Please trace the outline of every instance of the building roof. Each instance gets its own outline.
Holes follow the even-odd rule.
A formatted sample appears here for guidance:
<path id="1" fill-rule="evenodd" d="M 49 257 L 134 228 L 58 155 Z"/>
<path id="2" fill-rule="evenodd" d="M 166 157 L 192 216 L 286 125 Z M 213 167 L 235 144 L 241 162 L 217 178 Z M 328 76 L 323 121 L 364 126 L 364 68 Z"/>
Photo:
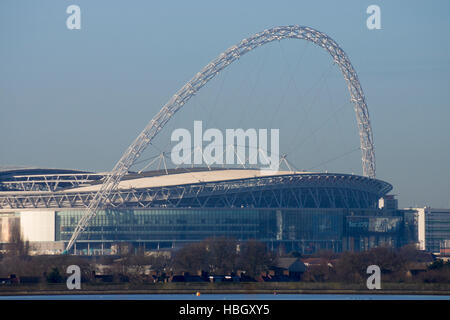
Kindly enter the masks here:
<path id="1" fill-rule="evenodd" d="M 306 267 L 304 263 L 298 258 L 292 258 L 286 257 L 288 258 L 278 258 L 274 267 L 288 270 L 291 272 L 304 272 L 306 271 Z"/>
<path id="2" fill-rule="evenodd" d="M 108 205 L 115 207 L 184 207 L 221 207 L 234 206 L 251 208 L 255 207 L 356 208 L 368 208 L 377 202 L 379 198 L 391 190 L 392 186 L 387 182 L 358 175 L 337 173 L 318 173 L 291 171 L 267 171 L 256 169 L 221 169 L 196 168 L 191 171 L 185 168 L 181 170 L 173 169 L 169 171 L 163 170 L 155 172 L 129 173 L 118 183 L 118 190 L 114 190 Z M 62 174 L 50 174 L 42 176 L 14 176 L 0 181 L 0 210 L 20 208 L 85 208 L 101 187 L 106 174 L 88 173 L 75 173 L 70 175 Z M 257 192 L 249 197 L 249 192 Z M 311 192 L 304 192 L 307 188 Z M 264 198 L 260 195 L 264 192 Z"/>
<path id="3" fill-rule="evenodd" d="M 329 261 L 327 259 L 319 257 L 314 257 L 310 258 L 305 258 L 301 259 L 304 264 L 308 266 L 328 265 L 329 263 Z"/>
<path id="4" fill-rule="evenodd" d="M 86 173 L 90 172 L 80 170 L 70 169 L 46 168 L 35 167 L 27 166 L 0 166 L 0 177 L 13 176 L 19 176 L 40 175 L 63 174 Z"/>
<path id="5" fill-rule="evenodd" d="M 269 176 L 279 176 L 296 174 L 301 172 L 283 171 L 267 171 L 251 169 L 244 170 L 238 169 L 228 169 L 224 170 L 211 170 L 192 172 L 171 174 L 148 177 L 141 177 L 133 179 L 125 179 L 120 181 L 118 188 L 122 190 L 131 189 L 137 189 L 157 187 L 168 186 L 184 185 L 200 183 L 214 182 L 255 178 Z M 100 190 L 101 184 L 77 188 L 69 190 L 72 192 L 90 192 Z"/>

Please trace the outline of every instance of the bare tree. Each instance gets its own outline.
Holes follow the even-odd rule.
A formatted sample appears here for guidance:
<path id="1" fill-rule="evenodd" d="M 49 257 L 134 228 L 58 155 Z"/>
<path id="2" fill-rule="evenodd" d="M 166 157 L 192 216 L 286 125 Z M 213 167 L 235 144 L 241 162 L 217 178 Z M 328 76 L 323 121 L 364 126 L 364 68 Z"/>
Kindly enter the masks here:
<path id="1" fill-rule="evenodd" d="M 195 273 L 199 271 L 206 271 L 209 269 L 208 264 L 208 254 L 207 247 L 205 242 L 195 243 L 189 244 L 179 249 L 175 254 L 172 260 L 172 264 L 173 268 L 176 272 L 186 272 Z"/>
<path id="2" fill-rule="evenodd" d="M 229 274 L 236 271 L 237 253 L 237 240 L 223 237 L 219 238 L 210 238 L 205 240 L 206 248 L 208 253 L 207 256 L 209 267 L 210 273 L 215 274 Z"/>
<path id="3" fill-rule="evenodd" d="M 254 240 L 249 240 L 241 245 L 240 249 L 239 258 L 239 268 L 245 271 L 247 275 L 251 277 L 255 277 L 259 275 L 262 271 L 267 270 L 274 261 L 274 257 L 273 253 L 269 251 L 267 247 L 264 243 Z"/>

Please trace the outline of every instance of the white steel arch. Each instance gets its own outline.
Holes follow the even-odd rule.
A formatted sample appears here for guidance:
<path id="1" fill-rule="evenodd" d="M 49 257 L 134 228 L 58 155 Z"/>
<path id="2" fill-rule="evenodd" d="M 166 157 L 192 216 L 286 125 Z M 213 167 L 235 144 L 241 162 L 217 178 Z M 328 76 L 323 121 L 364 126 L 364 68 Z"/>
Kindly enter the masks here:
<path id="1" fill-rule="evenodd" d="M 375 177 L 375 159 L 372 130 L 365 98 L 356 73 L 346 54 L 333 39 L 321 32 L 309 27 L 295 25 L 293 26 L 280 26 L 265 30 L 250 37 L 231 47 L 207 65 L 180 89 L 172 97 L 149 123 L 124 153 L 113 169 L 107 176 L 100 189 L 91 201 L 86 213 L 81 218 L 66 248 L 66 253 L 70 250 L 79 235 L 87 226 L 91 218 L 95 216 L 96 212 L 99 207 L 108 203 L 108 198 L 112 191 L 116 189 L 121 179 L 152 140 L 177 111 L 209 81 L 230 64 L 252 50 L 265 44 L 277 40 L 281 40 L 290 38 L 307 40 L 325 49 L 332 57 L 334 61 L 339 67 L 346 81 L 356 115 L 359 130 L 360 146 L 362 153 L 362 166 L 364 175 L 373 178 Z"/>

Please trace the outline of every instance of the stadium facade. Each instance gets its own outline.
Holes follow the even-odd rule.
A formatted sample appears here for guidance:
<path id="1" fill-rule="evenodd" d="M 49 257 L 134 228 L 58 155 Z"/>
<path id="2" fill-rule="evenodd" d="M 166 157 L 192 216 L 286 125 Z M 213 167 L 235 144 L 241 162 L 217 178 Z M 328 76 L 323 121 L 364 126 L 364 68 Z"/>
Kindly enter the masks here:
<path id="1" fill-rule="evenodd" d="M 267 172 L 250 169 L 231 169 L 183 168 L 127 174 L 105 205 L 91 221 L 87 230 L 80 235 L 74 248 L 75 253 L 94 254 L 104 254 L 115 253 L 122 244 L 130 244 L 137 249 L 152 250 L 174 248 L 210 237 L 227 237 L 242 241 L 253 239 L 265 242 L 273 250 L 298 251 L 302 253 L 311 253 L 321 250 L 343 251 L 347 250 L 358 251 L 385 244 L 397 247 L 416 240 L 416 223 L 410 226 L 403 213 L 390 204 L 387 194 L 393 188 L 390 184 L 380 180 L 352 174 L 297 172 L 289 171 Z M 105 174 L 68 170 L 28 168 L 3 170 L 0 174 L 0 203 L 1 241 L 6 244 L 11 235 L 11 226 L 19 225 L 24 238 L 29 240 L 35 251 L 39 253 L 55 253 L 62 252 L 89 203 L 100 187 Z M 379 199 L 385 199 L 383 207 L 379 208 Z"/>

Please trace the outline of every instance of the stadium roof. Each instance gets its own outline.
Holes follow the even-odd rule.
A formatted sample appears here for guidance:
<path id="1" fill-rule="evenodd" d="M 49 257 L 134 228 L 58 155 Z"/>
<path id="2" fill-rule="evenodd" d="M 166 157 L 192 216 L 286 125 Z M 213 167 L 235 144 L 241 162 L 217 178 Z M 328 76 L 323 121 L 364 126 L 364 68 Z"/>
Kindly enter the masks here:
<path id="1" fill-rule="evenodd" d="M 36 175 L 40 174 L 42 175 L 57 174 L 61 174 L 88 173 L 88 171 L 77 170 L 71 169 L 46 168 L 35 167 L 29 166 L 0 166 L 0 176 L 5 176 L 32 175 Z"/>
<path id="2" fill-rule="evenodd" d="M 225 181 L 272 176 L 280 176 L 298 174 L 307 174 L 304 172 L 282 171 L 267 171 L 255 169 L 226 169 L 222 170 L 210 170 L 170 174 L 122 180 L 117 189 L 137 189 L 157 187 L 183 185 L 201 183 Z M 70 192 L 91 192 L 100 190 L 101 184 L 70 189 Z"/>
<path id="3" fill-rule="evenodd" d="M 376 206 L 378 199 L 391 190 L 392 186 L 388 182 L 359 175 L 336 173 L 319 173 L 288 171 L 266 171 L 257 169 L 195 168 L 179 168 L 138 173 L 132 172 L 128 174 L 120 181 L 118 188 L 107 201 L 107 205 L 114 208 L 125 207 L 129 208 L 172 207 L 248 207 L 331 208 L 371 208 Z M 35 178 L 24 176 L 16 181 L 0 181 L 4 191 L 0 191 L 0 211 L 5 210 L 48 208 L 85 208 L 101 187 L 104 174 L 85 174 L 75 173 L 71 177 L 64 174 L 51 174 Z"/>

